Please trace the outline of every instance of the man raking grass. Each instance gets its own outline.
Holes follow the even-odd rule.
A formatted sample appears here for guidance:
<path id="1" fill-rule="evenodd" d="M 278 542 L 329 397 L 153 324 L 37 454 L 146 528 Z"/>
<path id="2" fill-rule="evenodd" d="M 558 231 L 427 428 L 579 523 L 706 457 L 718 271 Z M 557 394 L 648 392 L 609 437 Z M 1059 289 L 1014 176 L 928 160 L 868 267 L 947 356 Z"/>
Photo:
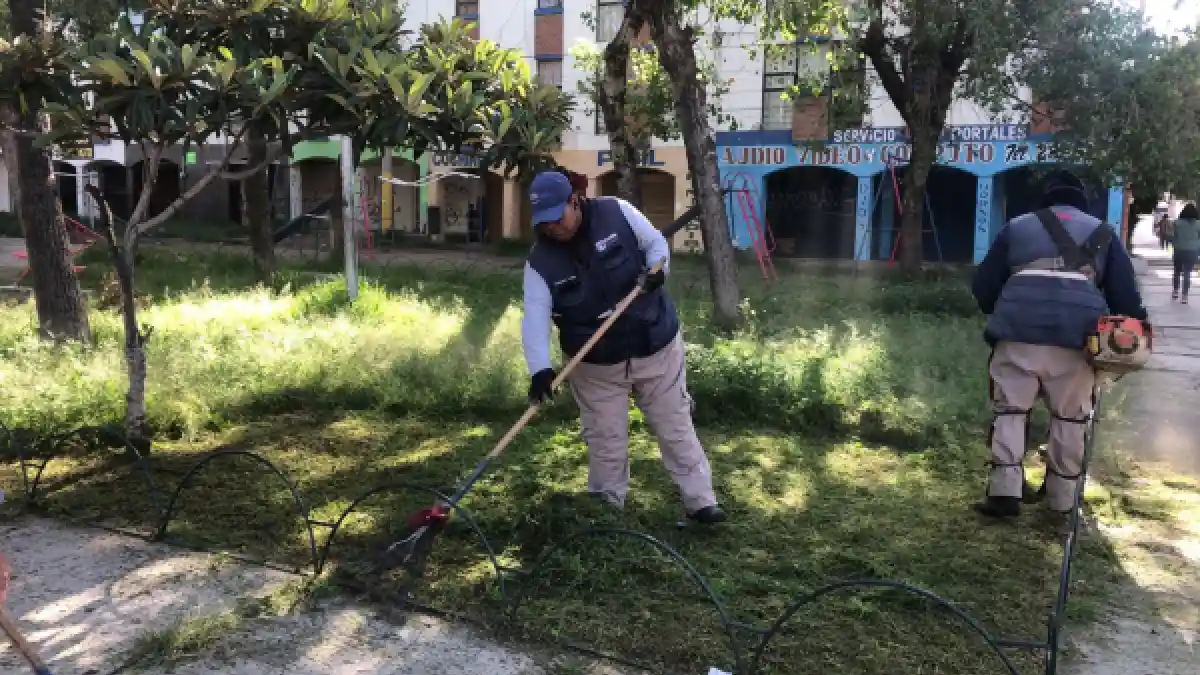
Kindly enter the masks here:
<path id="1" fill-rule="evenodd" d="M 636 208 L 621 199 L 587 199 L 574 190 L 569 178 L 561 172 L 544 172 L 535 177 L 530 190 L 538 236 L 525 271 L 525 316 L 522 327 L 526 356 L 532 375 L 529 396 L 531 405 L 449 498 L 406 518 L 407 536 L 389 546 L 384 553 L 384 567 L 403 567 L 418 577 L 434 537 L 446 525 L 452 510 L 563 382 L 569 382 L 582 411 L 584 436 L 589 446 L 589 494 L 620 508 L 624 504 L 629 478 L 627 438 L 629 397 L 632 393 L 658 436 L 665 464 L 684 496 L 687 519 L 710 525 L 727 519 L 713 492 L 709 464 L 691 423 L 691 398 L 687 395 L 682 337 L 674 305 L 663 289 L 669 256 L 667 239 L 697 214 L 694 207 L 660 233 Z M 550 365 L 549 333 L 552 319 L 559 327 L 561 347 L 570 360 L 558 374 Z"/>
<path id="2" fill-rule="evenodd" d="M 574 191 L 568 178 L 557 171 L 537 175 L 529 188 L 536 238 L 524 270 L 522 340 L 531 380 L 528 397 L 538 403 L 553 396 L 559 380 L 550 362 L 550 323 L 558 328 L 560 347 L 569 358 L 583 354 L 582 362 L 567 379 L 581 413 L 581 426 L 589 457 L 588 494 L 618 508 L 624 507 L 629 485 L 628 426 L 629 401 L 631 394 L 657 437 L 664 465 L 681 492 L 687 519 L 710 525 L 727 519 L 715 496 L 709 463 L 692 424 L 692 401 L 687 391 L 684 344 L 675 305 L 663 287 L 669 265 L 644 273 L 656 261 L 670 259 L 669 242 L 636 207 L 616 197 L 587 198 Z M 581 348 L 593 338 L 618 300 L 645 278 L 644 290 L 587 353 Z"/>

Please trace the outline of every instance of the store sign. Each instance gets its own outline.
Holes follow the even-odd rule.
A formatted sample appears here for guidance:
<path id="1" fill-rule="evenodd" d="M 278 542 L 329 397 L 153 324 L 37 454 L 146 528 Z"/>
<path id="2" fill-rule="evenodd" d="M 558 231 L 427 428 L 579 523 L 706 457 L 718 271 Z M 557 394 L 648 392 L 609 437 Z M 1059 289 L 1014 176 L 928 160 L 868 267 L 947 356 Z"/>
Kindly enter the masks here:
<path id="1" fill-rule="evenodd" d="M 912 145 L 904 143 L 876 144 L 846 143 L 813 147 L 802 145 L 791 147 L 769 146 L 727 146 L 720 149 L 719 158 L 722 165 L 775 167 L 790 166 L 840 166 L 844 167 L 890 165 L 904 165 L 911 161 Z M 1056 161 L 1051 143 L 944 142 L 938 145 L 936 161 L 941 164 L 975 166 L 996 165 L 1008 166 L 1035 163 L 1052 163 Z"/>
<path id="2" fill-rule="evenodd" d="M 94 148 L 90 139 L 79 141 L 69 141 L 59 144 L 55 144 L 52 148 L 52 155 L 54 160 L 73 159 L 94 159 Z"/>
<path id="3" fill-rule="evenodd" d="M 781 166 L 786 163 L 788 156 L 787 148 L 781 147 L 725 147 L 722 156 L 723 163 L 734 165 L 761 166 Z M 801 147 L 797 149 L 806 151 L 809 149 Z"/>
<path id="4" fill-rule="evenodd" d="M 473 168 L 478 168 L 481 164 L 480 158 L 472 153 L 456 153 L 444 151 L 433 152 L 431 159 L 432 165 L 438 167 Z"/>
<path id="5" fill-rule="evenodd" d="M 955 125 L 946 127 L 943 131 L 940 140 L 947 143 L 966 142 L 1003 142 L 1022 141 L 1029 138 L 1028 124 L 1002 124 L 1000 125 Z M 832 133 L 831 142 L 837 144 L 847 143 L 852 144 L 872 144 L 909 142 L 911 138 L 906 127 L 880 127 L 837 130 Z"/>
<path id="6" fill-rule="evenodd" d="M 655 150 L 653 148 L 640 151 L 639 162 L 638 166 L 651 167 L 660 167 L 665 166 L 665 162 L 657 160 L 655 154 Z M 612 163 L 612 154 L 611 150 L 601 150 L 597 152 L 597 166 L 603 166 Z"/>

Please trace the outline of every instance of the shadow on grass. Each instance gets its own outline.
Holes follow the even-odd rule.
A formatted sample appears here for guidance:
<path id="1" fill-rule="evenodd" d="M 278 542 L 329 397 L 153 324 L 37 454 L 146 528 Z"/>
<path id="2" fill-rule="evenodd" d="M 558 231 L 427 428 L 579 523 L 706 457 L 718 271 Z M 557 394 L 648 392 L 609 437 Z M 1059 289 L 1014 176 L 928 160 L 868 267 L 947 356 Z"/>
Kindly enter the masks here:
<path id="1" fill-rule="evenodd" d="M 762 636 L 734 625 L 736 652 L 724 637 L 730 629 L 694 577 L 645 539 L 616 536 L 570 539 L 588 527 L 625 528 L 651 535 L 685 557 L 726 605 L 731 623 L 764 627 L 779 618 L 797 597 L 829 582 L 849 578 L 889 578 L 927 588 L 972 614 L 998 637 L 1038 637 L 1053 599 L 1061 548 L 1025 520 L 1016 528 L 983 526 L 966 507 L 977 495 L 978 474 L 961 468 L 949 475 L 934 468 L 971 450 L 951 446 L 934 453 L 886 453 L 853 444 L 814 443 L 778 434 L 750 433 L 733 436 L 706 434 L 720 496 L 734 519 L 717 529 L 678 529 L 679 501 L 641 424 L 633 425 L 632 500 L 622 513 L 613 512 L 579 496 L 586 484 L 585 451 L 573 428 L 544 423 L 533 426 L 464 501 L 509 571 L 508 583 L 526 593 L 508 634 L 541 642 L 550 637 L 570 638 L 674 672 L 700 672 L 713 665 L 728 669 L 749 655 Z M 292 475 L 315 521 L 330 522 L 355 498 L 379 484 L 402 481 L 443 489 L 459 481 L 500 432 L 498 427 L 435 424 L 417 419 L 390 420 L 380 416 L 341 416 L 312 420 L 290 415 L 243 428 L 213 441 L 254 450 Z M 764 651 L 762 673 L 1000 673 L 995 657 L 955 620 L 918 597 L 869 592 L 834 596 L 795 617 Z M 170 538 L 301 565 L 306 557 L 307 537 L 289 492 L 276 476 L 235 458 L 195 475 L 195 485 L 182 495 Z M 473 531 L 458 519 L 439 537 L 417 600 L 496 623 L 508 607 L 486 553 Z M 103 519 L 108 524 L 154 529 L 143 482 L 127 471 L 96 472 L 80 481 L 87 467 L 65 462 L 52 466 L 45 506 L 54 514 Z M 347 520 L 329 554 L 334 575 L 384 596 L 393 579 L 370 575 L 379 547 L 403 532 L 403 516 L 430 504 L 427 493 L 378 494 Z M 1079 554 L 1078 577 L 1087 579 L 1071 609 L 1083 619 L 1113 555 L 1103 539 L 1088 539 Z M 163 444 L 150 460 L 160 483 L 170 489 L 211 445 Z M 1037 672 L 1034 660 L 1015 655 L 1024 672 Z"/>

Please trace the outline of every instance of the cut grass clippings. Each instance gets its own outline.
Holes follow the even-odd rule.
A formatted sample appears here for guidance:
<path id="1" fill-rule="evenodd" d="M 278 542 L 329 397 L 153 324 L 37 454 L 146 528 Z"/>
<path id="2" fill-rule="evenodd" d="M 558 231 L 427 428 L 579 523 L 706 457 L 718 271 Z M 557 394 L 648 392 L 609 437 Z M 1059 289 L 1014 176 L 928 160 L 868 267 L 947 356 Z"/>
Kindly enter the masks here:
<path id="1" fill-rule="evenodd" d="M 614 513 L 578 496 L 586 490 L 586 452 L 568 395 L 539 417 L 464 501 L 511 576 L 508 591 L 528 591 L 515 622 L 521 637 L 562 636 L 682 673 L 733 666 L 724 632 L 696 582 L 645 541 L 616 535 L 570 540 L 589 526 L 628 528 L 660 538 L 692 563 L 737 621 L 765 627 L 802 594 L 837 579 L 883 577 L 928 588 L 972 613 L 999 637 L 1040 638 L 1054 596 L 1061 546 L 1024 520 L 1019 527 L 987 527 L 969 512 L 983 487 L 987 406 L 981 326 L 960 278 L 900 283 L 884 276 L 794 271 L 769 289 L 747 280 L 747 328 L 729 337 L 705 331 L 704 277 L 683 260 L 670 282 L 684 314 L 689 351 L 689 383 L 720 497 L 733 519 L 715 530 L 676 529 L 682 509 L 640 414 L 632 416 L 632 494 L 625 512 Z M 520 349 L 518 276 L 404 268 L 366 268 L 358 302 L 348 306 L 339 281 L 319 281 L 313 272 L 288 267 L 278 288 L 248 290 L 249 261 L 225 256 L 182 256 L 148 250 L 137 280 L 149 303 L 141 319 L 156 328 L 149 346 L 150 421 L 162 432 L 152 463 L 156 483 L 171 491 L 200 456 L 219 447 L 259 452 L 295 480 L 304 503 L 298 508 L 283 480 L 242 457 L 222 457 L 200 473 L 181 496 L 167 535 L 191 543 L 305 564 L 310 554 L 300 511 L 331 522 L 365 491 L 390 482 L 452 489 L 522 410 L 526 375 Z M 998 660 L 953 618 L 911 595 L 838 593 L 798 615 L 767 652 L 765 673 L 916 673 L 970 675 L 1000 672 Z M 0 416 L 6 424 L 48 430 L 119 419 L 124 395 L 118 316 L 93 312 L 98 347 L 54 350 L 33 338 L 32 308 L 0 309 Z M 44 503 L 53 513 L 145 528 L 155 525 L 151 498 L 139 474 L 112 454 L 53 461 L 46 470 Z M 462 517 L 439 538 L 420 599 L 501 624 L 495 569 Z M 377 589 L 385 584 L 361 577 L 375 553 L 401 530 L 403 516 L 429 504 L 428 494 L 396 489 L 368 500 L 347 520 L 330 552 L 338 575 Z M 1080 550 L 1070 621 L 1083 621 L 1116 573 L 1104 540 L 1092 537 Z M 0 464 L 0 486 L 16 491 L 16 467 Z M 316 528 L 318 547 L 329 532 Z"/>

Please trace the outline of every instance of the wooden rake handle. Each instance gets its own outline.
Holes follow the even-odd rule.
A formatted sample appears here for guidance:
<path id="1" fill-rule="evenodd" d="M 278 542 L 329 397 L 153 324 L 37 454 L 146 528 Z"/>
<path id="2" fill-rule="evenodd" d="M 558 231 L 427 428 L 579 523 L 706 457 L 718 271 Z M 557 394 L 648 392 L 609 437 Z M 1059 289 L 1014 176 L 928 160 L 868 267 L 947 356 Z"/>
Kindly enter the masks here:
<path id="1" fill-rule="evenodd" d="M 557 389 L 588 354 L 595 345 L 636 299 L 643 289 L 643 282 L 639 284 L 622 299 L 613 309 L 611 313 L 594 333 L 560 371 L 552 382 L 552 388 Z M 533 418 L 540 409 L 541 403 L 533 403 L 529 407 L 487 455 L 484 460 L 493 460 L 503 452 L 517 435 Z M 666 258 L 662 258 L 646 273 L 647 277 L 660 271 L 666 265 Z"/>
<path id="2" fill-rule="evenodd" d="M 49 668 L 26 639 L 15 622 L 1 604 L 0 606 L 0 626 L 7 635 L 16 649 L 27 661 L 33 669 L 35 675 L 52 675 Z"/>

